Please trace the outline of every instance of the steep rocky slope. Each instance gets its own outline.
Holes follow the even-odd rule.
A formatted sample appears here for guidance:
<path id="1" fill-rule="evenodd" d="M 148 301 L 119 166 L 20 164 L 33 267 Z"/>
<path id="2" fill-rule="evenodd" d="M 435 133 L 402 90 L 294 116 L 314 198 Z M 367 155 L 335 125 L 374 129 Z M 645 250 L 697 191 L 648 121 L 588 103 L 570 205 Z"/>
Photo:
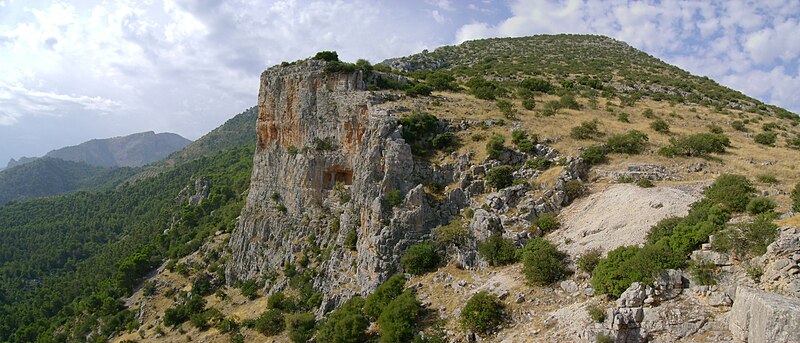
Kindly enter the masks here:
<path id="1" fill-rule="evenodd" d="M 517 39 L 480 41 L 385 63 L 417 72 L 401 77 L 313 59 L 273 67 L 262 74 L 258 106 L 256 155 L 247 202 L 226 249 L 223 294 L 203 296 L 209 306 L 242 326 L 231 331 L 188 324 L 166 325 L 161 312 L 182 306 L 193 289 L 187 283 L 203 274 L 203 263 L 153 296 L 137 292 L 128 303 L 142 309 L 140 331 L 119 338 L 173 341 L 188 339 L 215 341 L 238 337 L 253 340 L 289 341 L 287 334 L 258 329 L 258 320 L 276 307 L 241 297 L 243 285 L 257 285 L 257 296 L 287 295 L 326 324 L 325 317 L 354 295 L 367 295 L 394 273 L 411 271 L 400 261 L 413 244 L 432 241 L 443 259 L 437 270 L 412 277 L 406 284 L 423 308 L 412 329 L 427 334 L 441 333 L 446 341 L 505 341 L 728 342 L 753 334 L 751 341 L 772 337 L 792 342 L 792 321 L 799 311 L 790 306 L 799 282 L 797 229 L 789 226 L 748 237 L 764 241 L 764 251 L 743 252 L 720 246 L 721 239 L 763 217 L 769 225 L 778 218 L 717 206 L 708 214 L 712 237 L 700 225 L 690 244 L 676 240 L 667 250 L 688 247 L 685 256 L 655 255 L 651 258 L 678 258 L 681 265 L 656 272 L 613 293 L 602 294 L 579 261 L 593 247 L 604 255 L 618 247 L 647 245 L 650 228 L 669 216 L 694 216 L 691 204 L 707 196 L 703 191 L 723 174 L 736 173 L 754 180 L 754 193 L 775 200 L 781 223 L 796 222 L 789 193 L 800 179 L 793 164 L 800 154 L 793 146 L 799 120 L 780 110 L 664 64 L 621 43 L 602 37 L 571 37 L 564 43 L 571 56 L 563 69 L 551 69 L 559 58 L 558 35 Z M 527 282 L 525 262 L 497 266 L 478 247 L 497 235 L 517 249 L 542 236 L 564 252 L 569 273 L 544 286 Z M 483 334 L 466 329 L 459 320 L 466 301 L 482 290 L 496 295 L 506 309 L 505 322 Z M 712 131 L 727 138 L 723 151 L 697 156 L 666 156 L 658 152 L 681 138 Z M 383 78 L 434 85 L 428 69 L 451 71 L 456 87 L 446 87 L 428 96 L 377 87 Z M 417 124 L 409 120 L 422 112 L 435 115 L 431 130 L 456 137 L 451 144 L 421 153 L 416 138 L 407 132 Z M 635 131 L 645 135 L 637 152 L 604 151 L 604 160 L 584 161 L 590 149 L 609 149 L 611 138 Z M 473 77 L 484 77 L 507 91 L 496 96 L 507 103 L 488 101 L 473 93 Z M 539 77 L 552 81 L 553 91 L 523 92 L 520 80 Z M 491 171 L 510 165 L 512 181 L 498 186 Z M 539 221 L 547 212 L 556 214 L 560 227 L 544 229 Z M 573 127 L 594 122 L 595 132 L 587 136 L 572 135 Z M 517 47 L 496 60 L 488 60 L 474 49 L 488 52 Z M 408 67 L 409 59 L 435 57 L 431 66 Z M 648 61 L 641 79 L 630 70 L 642 58 Z M 776 136 L 770 144 L 754 142 L 755 132 Z M 385 335 L 374 317 L 366 335 Z M 494 137 L 502 137 L 501 149 L 489 152 Z M 586 75 L 601 80 L 601 84 L 579 82 Z M 549 110 L 571 98 L 577 104 Z M 518 129 L 530 134 L 528 143 L 519 139 Z M 777 313 L 763 322 L 747 319 Z M 658 119 L 667 124 L 667 131 L 652 124 Z M 173 278 L 171 272 L 160 271 L 158 278 Z M 599 55 L 597 64 L 584 61 L 589 56 Z M 531 61 L 545 51 L 540 65 Z M 182 296 L 166 289 L 183 289 Z M 738 304 L 740 289 L 746 300 Z M 525 105 L 534 96 L 535 106 Z"/>

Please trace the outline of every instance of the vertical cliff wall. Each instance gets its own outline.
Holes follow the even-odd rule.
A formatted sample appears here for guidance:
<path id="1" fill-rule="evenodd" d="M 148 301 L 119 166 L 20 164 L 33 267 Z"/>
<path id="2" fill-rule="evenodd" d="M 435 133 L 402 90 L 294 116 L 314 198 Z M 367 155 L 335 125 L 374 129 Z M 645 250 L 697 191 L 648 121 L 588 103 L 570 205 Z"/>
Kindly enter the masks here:
<path id="1" fill-rule="evenodd" d="M 268 291 L 286 288 L 286 278 L 281 275 L 284 266 L 308 258 L 311 262 L 304 268 L 313 270 L 315 287 L 327 296 L 323 305 L 332 306 L 353 294 L 368 292 L 397 270 L 398 257 L 411 244 L 429 235 L 432 227 L 458 211 L 464 201 L 463 192 L 451 194 L 449 200 L 432 208 L 417 181 L 421 170 L 429 170 L 415 165 L 409 146 L 403 140 L 396 120 L 386 112 L 372 108 L 380 99 L 367 90 L 364 76 L 360 71 L 344 73 L 325 73 L 325 62 L 311 60 L 294 65 L 274 67 L 262 73 L 258 104 L 258 139 L 249 196 L 238 225 L 231 238 L 232 258 L 226 269 L 229 282 L 264 277 L 273 280 L 267 284 Z M 405 196 L 404 202 L 395 208 L 383 202 L 385 194 L 396 189 Z M 350 231 L 355 231 L 357 239 L 355 250 L 346 247 L 344 241 Z"/>

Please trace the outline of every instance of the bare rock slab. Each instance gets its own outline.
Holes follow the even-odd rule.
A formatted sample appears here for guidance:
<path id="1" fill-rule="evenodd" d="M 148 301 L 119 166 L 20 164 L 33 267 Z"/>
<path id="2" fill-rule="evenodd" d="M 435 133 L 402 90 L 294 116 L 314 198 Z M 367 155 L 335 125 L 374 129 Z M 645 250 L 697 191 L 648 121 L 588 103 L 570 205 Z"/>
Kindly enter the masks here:
<path id="1" fill-rule="evenodd" d="M 789 297 L 773 293 L 756 290 L 740 285 L 737 290 L 735 300 L 733 304 L 730 320 L 730 331 L 735 339 L 742 342 L 758 343 L 763 342 L 800 342 L 800 298 Z"/>

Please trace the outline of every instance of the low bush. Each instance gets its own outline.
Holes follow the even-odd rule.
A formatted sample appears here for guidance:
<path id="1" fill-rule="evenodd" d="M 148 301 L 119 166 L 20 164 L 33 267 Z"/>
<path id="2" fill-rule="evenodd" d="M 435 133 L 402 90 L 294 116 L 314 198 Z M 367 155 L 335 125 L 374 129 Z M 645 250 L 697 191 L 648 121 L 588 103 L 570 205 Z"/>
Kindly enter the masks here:
<path id="1" fill-rule="evenodd" d="M 188 320 L 192 315 L 202 313 L 205 309 L 206 302 L 201 296 L 194 295 L 185 300 L 184 304 L 176 304 L 166 310 L 164 314 L 164 325 L 169 326 L 176 326 Z"/>
<path id="2" fill-rule="evenodd" d="M 409 247 L 401 258 L 400 263 L 406 272 L 411 274 L 418 275 L 433 271 L 437 268 L 440 262 L 440 257 L 436 251 L 435 245 L 429 241 L 416 244 Z"/>
<path id="3" fill-rule="evenodd" d="M 582 256 L 577 259 L 576 263 L 580 269 L 590 274 L 590 276 L 594 269 L 602 258 L 602 251 L 597 248 L 592 248 L 584 253 Z"/>
<path id="4" fill-rule="evenodd" d="M 433 89 L 427 85 L 422 83 L 418 83 L 411 87 L 405 91 L 406 96 L 412 97 L 423 96 L 430 96 L 432 92 Z"/>
<path id="5" fill-rule="evenodd" d="M 416 325 L 417 318 L 421 311 L 421 305 L 416 299 L 415 295 L 412 290 L 407 290 L 393 300 L 385 308 L 377 319 L 377 323 L 380 329 L 380 342 L 391 343 L 401 343 L 410 342 L 414 337 L 417 332 Z"/>
<path id="6" fill-rule="evenodd" d="M 510 166 L 506 165 L 502 165 L 493 168 L 486 172 L 485 179 L 488 185 L 497 189 L 505 188 L 511 186 L 514 180 L 513 174 L 514 168 Z"/>
<path id="7" fill-rule="evenodd" d="M 715 274 L 716 272 L 716 265 L 712 263 L 705 263 L 701 264 L 695 264 L 691 265 L 690 269 L 693 280 L 694 279 L 695 284 L 707 286 L 714 285 L 716 284 Z"/>
<path id="8" fill-rule="evenodd" d="M 651 188 L 655 186 L 652 181 L 646 178 L 641 178 L 635 182 L 636 185 L 643 188 Z"/>
<path id="9" fill-rule="evenodd" d="M 505 319 L 505 311 L 503 303 L 496 296 L 485 291 L 482 291 L 475 294 L 467 301 L 462 310 L 460 316 L 460 321 L 464 328 L 483 334 L 489 333 L 503 323 Z"/>
<path id="10" fill-rule="evenodd" d="M 748 203 L 746 207 L 747 212 L 752 215 L 757 215 L 763 213 L 771 212 L 777 207 L 776 203 L 772 200 L 766 197 L 753 197 Z"/>
<path id="11" fill-rule="evenodd" d="M 683 222 L 684 218 L 678 217 L 669 217 L 661 220 L 651 227 L 648 232 L 646 236 L 646 240 L 648 244 L 654 244 L 662 238 L 666 237 L 671 236 L 674 228 L 682 222 Z"/>
<path id="12" fill-rule="evenodd" d="M 611 135 L 606 142 L 606 148 L 608 152 L 631 154 L 640 154 L 644 149 L 645 145 L 649 139 L 647 135 L 637 130 L 632 130 L 624 134 Z"/>
<path id="13" fill-rule="evenodd" d="M 762 174 L 757 176 L 757 180 L 760 182 L 770 184 L 775 184 L 779 183 L 779 180 L 773 175 L 766 174 Z"/>
<path id="14" fill-rule="evenodd" d="M 487 142 L 486 146 L 486 150 L 489 157 L 496 160 L 505 149 L 504 145 L 505 139 L 503 136 L 497 134 L 490 137 Z"/>
<path id="15" fill-rule="evenodd" d="M 512 240 L 503 238 L 501 234 L 493 234 L 483 241 L 478 243 L 478 251 L 479 255 L 488 261 L 491 266 L 501 266 L 516 262 L 516 248 Z"/>
<path id="16" fill-rule="evenodd" d="M 525 164 L 526 168 L 529 168 L 541 171 L 544 171 L 550 168 L 552 164 L 552 162 L 548 159 L 544 157 L 535 157 L 535 158 L 527 160 Z"/>
<path id="17" fill-rule="evenodd" d="M 406 277 L 402 274 L 396 274 L 375 289 L 375 291 L 366 298 L 363 308 L 363 312 L 368 316 L 374 319 L 377 319 L 387 306 L 396 298 L 403 293 L 406 282 Z"/>
<path id="18" fill-rule="evenodd" d="M 566 182 L 564 188 L 565 197 L 570 201 L 572 201 L 583 195 L 584 189 L 583 183 L 579 180 L 571 180 Z"/>
<path id="19" fill-rule="evenodd" d="M 582 106 L 576 101 L 575 97 L 571 94 L 563 94 L 559 99 L 560 108 L 565 108 L 574 110 L 578 110 L 582 109 Z"/>
<path id="20" fill-rule="evenodd" d="M 355 228 L 352 228 L 346 235 L 344 241 L 344 246 L 350 250 L 352 251 L 356 251 L 357 249 L 358 236 Z"/>
<path id="21" fill-rule="evenodd" d="M 259 332 L 267 336 L 273 336 L 279 334 L 283 331 L 285 327 L 284 316 L 282 311 L 276 309 L 272 309 L 264 312 L 257 318 L 254 324 L 254 329 Z"/>
<path id="22" fill-rule="evenodd" d="M 527 79 L 520 82 L 519 87 L 534 92 L 538 92 L 547 93 L 551 92 L 553 88 L 552 84 L 548 81 L 543 79 L 534 78 L 530 79 Z"/>
<path id="23" fill-rule="evenodd" d="M 661 119 L 658 119 L 650 123 L 650 128 L 657 132 L 665 134 L 669 134 L 670 130 L 669 124 L 665 121 Z"/>
<path id="24" fill-rule="evenodd" d="M 284 312 L 292 312 L 296 310 L 297 306 L 297 300 L 291 297 L 287 296 L 282 292 L 276 292 L 269 297 L 267 303 L 267 309 L 275 309 Z"/>
<path id="25" fill-rule="evenodd" d="M 356 342 L 365 342 L 369 340 L 369 335 L 365 332 L 370 323 L 367 317 L 363 314 L 362 309 L 364 305 L 363 298 L 357 296 L 352 298 L 338 309 L 329 314 L 327 319 L 321 324 L 317 332 L 317 342 L 343 343 Z"/>
<path id="26" fill-rule="evenodd" d="M 642 113 L 642 115 L 646 118 L 651 119 L 655 118 L 655 114 L 653 110 L 649 108 L 646 108 Z"/>
<path id="27" fill-rule="evenodd" d="M 257 297 L 257 293 L 261 286 L 256 280 L 250 279 L 242 282 L 240 286 L 241 295 L 252 300 Z"/>
<path id="28" fill-rule="evenodd" d="M 470 239 L 471 235 L 460 219 L 455 219 L 446 225 L 440 226 L 434 229 L 434 240 L 438 248 L 444 249 L 450 246 L 461 247 Z M 467 209 L 465 212 L 465 217 L 470 218 L 469 213 L 474 213 L 473 209 Z"/>
<path id="29" fill-rule="evenodd" d="M 795 136 L 797 137 L 791 138 L 787 138 L 786 141 L 787 147 L 794 149 L 800 150 L 800 135 Z"/>
<path id="30" fill-rule="evenodd" d="M 402 193 L 398 189 L 395 189 L 388 191 L 384 197 L 384 203 L 391 207 L 395 207 L 401 205 L 404 201 Z"/>
<path id="31" fill-rule="evenodd" d="M 727 174 L 721 174 L 710 187 L 706 189 L 705 194 L 708 200 L 717 204 L 721 204 L 733 212 L 740 212 L 744 211 L 755 189 L 747 178 L 741 175 Z"/>
<path id="32" fill-rule="evenodd" d="M 512 142 L 521 152 L 531 153 L 535 152 L 539 137 L 535 134 L 530 136 L 523 130 L 512 130 Z"/>
<path id="33" fill-rule="evenodd" d="M 522 252 L 523 272 L 528 283 L 535 285 L 539 285 L 544 286 L 560 280 L 569 273 L 565 261 L 566 254 L 557 250 L 556 246 L 542 238 L 538 237 L 530 240 L 524 247 Z"/>
<path id="34" fill-rule="evenodd" d="M 731 123 L 731 127 L 736 130 L 738 131 L 745 132 L 747 131 L 747 129 L 744 122 L 740 121 L 732 121 Z"/>
<path id="35" fill-rule="evenodd" d="M 738 259 L 742 260 L 746 258 L 758 256 L 764 254 L 768 245 L 774 241 L 777 234 L 776 230 L 777 226 L 772 221 L 774 216 L 770 214 L 760 214 L 745 222 L 739 223 L 729 227 L 715 236 L 712 248 L 717 251 L 731 253 Z"/>
<path id="36" fill-rule="evenodd" d="M 570 138 L 576 139 L 583 140 L 592 138 L 599 135 L 598 126 L 598 120 L 593 120 L 591 121 L 584 121 L 579 125 L 572 128 L 570 132 Z"/>
<path id="37" fill-rule="evenodd" d="M 458 142 L 457 138 L 453 133 L 449 132 L 444 132 L 437 135 L 433 137 L 431 141 L 433 148 L 444 151 L 454 151 L 457 147 Z"/>
<path id="38" fill-rule="evenodd" d="M 476 77 L 469 80 L 465 85 L 470 88 L 469 93 L 479 99 L 488 100 L 494 100 L 498 97 L 502 97 L 506 94 L 506 90 L 501 87 L 497 82 L 493 81 L 489 81 L 480 77 Z"/>
<path id="39" fill-rule="evenodd" d="M 625 123 L 630 123 L 630 119 L 629 118 L 630 116 L 631 115 L 625 112 L 621 112 L 618 116 L 618 121 Z"/>
<path id="40" fill-rule="evenodd" d="M 706 157 L 712 153 L 724 153 L 726 147 L 730 145 L 730 141 L 727 136 L 710 133 L 700 133 L 687 136 L 677 137 L 670 138 L 670 145 L 660 149 L 659 154 L 668 157 L 684 156 L 691 157 Z"/>
<path id="41" fill-rule="evenodd" d="M 602 307 L 597 304 L 593 304 L 587 307 L 587 312 L 592 320 L 596 323 L 601 323 L 605 321 L 606 317 L 606 312 Z"/>
<path id="42" fill-rule="evenodd" d="M 551 232 L 559 228 L 560 224 L 556 216 L 553 213 L 548 212 L 541 214 L 536 218 L 532 221 L 531 226 L 537 227 L 545 233 Z"/>
<path id="43" fill-rule="evenodd" d="M 312 313 L 304 312 L 302 313 L 296 313 L 286 314 L 284 319 L 285 319 L 286 328 L 289 338 L 295 343 L 305 343 L 313 337 L 316 322 L 315 317 Z"/>
<path id="44" fill-rule="evenodd" d="M 580 156 L 584 161 L 590 165 L 595 165 L 605 163 L 607 160 L 606 150 L 605 146 L 592 146 L 585 149 Z"/>
<path id="45" fill-rule="evenodd" d="M 770 146 L 774 145 L 775 141 L 776 143 L 777 134 L 773 132 L 764 132 L 762 133 L 756 134 L 754 137 L 754 141 L 759 144 Z"/>
<path id="46" fill-rule="evenodd" d="M 497 100 L 495 103 L 498 108 L 506 119 L 512 120 L 516 119 L 516 110 L 512 102 L 508 100 L 503 99 L 501 100 Z"/>
<path id="47" fill-rule="evenodd" d="M 715 134 L 722 134 L 724 133 L 724 129 L 720 126 L 712 124 L 711 123 L 708 127 L 710 133 Z"/>

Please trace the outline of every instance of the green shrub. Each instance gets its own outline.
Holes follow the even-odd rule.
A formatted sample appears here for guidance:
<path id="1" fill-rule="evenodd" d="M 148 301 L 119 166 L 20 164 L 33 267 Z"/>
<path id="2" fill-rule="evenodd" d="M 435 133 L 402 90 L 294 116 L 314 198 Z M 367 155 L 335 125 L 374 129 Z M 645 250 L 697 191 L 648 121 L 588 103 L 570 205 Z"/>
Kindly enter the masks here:
<path id="1" fill-rule="evenodd" d="M 564 261 L 566 255 L 558 250 L 553 244 L 542 238 L 538 237 L 529 241 L 524 248 L 522 253 L 523 271 L 527 281 L 531 284 L 544 286 L 560 280 L 568 273 L 567 265 Z"/>
<path id="2" fill-rule="evenodd" d="M 267 303 L 267 308 L 279 310 L 283 312 L 294 312 L 297 306 L 297 301 L 294 299 L 285 295 L 285 293 L 281 292 L 276 292 L 269 297 Z"/>
<path id="3" fill-rule="evenodd" d="M 727 136 L 710 133 L 700 133 L 687 136 L 676 137 L 670 138 L 670 145 L 659 150 L 659 154 L 668 157 L 682 156 L 695 157 L 705 157 L 712 153 L 724 153 L 726 147 L 730 145 L 730 141 Z"/>
<path id="4" fill-rule="evenodd" d="M 793 189 L 791 193 L 792 205 L 792 210 L 795 212 L 800 212 L 800 182 L 798 182 Z"/>
<path id="5" fill-rule="evenodd" d="M 539 137 L 535 134 L 529 137 L 529 136 L 525 131 L 521 130 L 512 130 L 512 143 L 515 144 L 520 151 L 530 153 L 535 152 Z"/>
<path id="6" fill-rule="evenodd" d="M 652 181 L 646 178 L 642 178 L 636 181 L 636 185 L 643 188 L 650 188 L 655 186 Z"/>
<path id="7" fill-rule="evenodd" d="M 571 180 L 565 183 L 564 190 L 566 198 L 571 201 L 579 197 L 583 194 L 584 190 L 583 183 L 579 180 Z"/>
<path id="8" fill-rule="evenodd" d="M 479 77 L 477 77 L 469 80 L 465 85 L 470 88 L 469 93 L 479 99 L 488 100 L 494 100 L 498 97 L 504 96 L 506 92 L 496 81 L 489 81 Z"/>
<path id="9" fill-rule="evenodd" d="M 515 257 L 516 249 L 514 243 L 509 239 L 505 239 L 499 234 L 493 234 L 483 241 L 478 243 L 478 251 L 479 255 L 488 261 L 491 266 L 501 266 L 516 262 L 516 255 Z"/>
<path id="10" fill-rule="evenodd" d="M 271 309 L 264 312 L 257 318 L 254 324 L 255 330 L 267 336 L 273 336 L 279 334 L 284 330 L 285 326 L 283 312 L 279 310 L 275 309 Z"/>
<path id="11" fill-rule="evenodd" d="M 365 331 L 369 326 L 369 321 L 362 311 L 364 304 L 363 298 L 359 297 L 354 297 L 347 302 L 338 309 L 332 312 L 324 322 L 319 326 L 317 337 L 317 342 L 346 343 L 350 343 L 367 342 L 369 337 Z"/>
<path id="12" fill-rule="evenodd" d="M 241 283 L 240 287 L 241 291 L 241 295 L 250 299 L 254 299 L 257 297 L 257 293 L 261 286 L 256 280 L 250 279 L 251 280 L 246 280 Z"/>
<path id="13" fill-rule="evenodd" d="M 315 60 L 321 60 L 330 62 L 335 61 L 339 61 L 338 54 L 336 51 L 321 51 L 317 53 L 310 59 Z"/>
<path id="14" fill-rule="evenodd" d="M 604 163 L 607 161 L 606 150 L 605 146 L 590 146 L 583 151 L 580 157 L 587 163 L 590 165 L 595 165 Z"/>
<path id="15" fill-rule="evenodd" d="M 535 109 L 536 105 L 536 101 L 531 97 L 530 98 L 526 98 L 522 100 L 522 107 L 525 109 L 530 111 L 531 110 Z"/>
<path id="16" fill-rule="evenodd" d="M 598 333 L 596 337 L 596 343 L 613 343 L 615 342 L 614 338 L 613 338 L 609 336 L 604 333 Z"/>
<path id="17" fill-rule="evenodd" d="M 432 88 L 425 84 L 419 83 L 413 86 L 405 91 L 406 96 L 412 97 L 423 96 L 430 96 L 432 92 Z"/>
<path id="18" fill-rule="evenodd" d="M 744 122 L 740 121 L 735 121 L 731 122 L 731 127 L 736 130 L 738 131 L 745 132 L 747 131 L 747 129 Z"/>
<path id="19" fill-rule="evenodd" d="M 470 239 L 471 235 L 469 231 L 464 226 L 461 220 L 456 219 L 445 225 L 435 228 L 433 234 L 435 242 L 438 247 L 443 249 L 452 245 L 458 247 L 462 247 Z M 468 208 L 464 212 L 465 217 L 471 218 L 474 213 L 472 209 Z"/>
<path id="20" fill-rule="evenodd" d="M 409 247 L 401 258 L 400 262 L 405 271 L 414 275 L 420 275 L 435 270 L 438 266 L 440 262 L 440 257 L 436 251 L 435 246 L 432 242 L 428 241 L 416 244 Z"/>
<path id="21" fill-rule="evenodd" d="M 357 246 L 358 236 L 355 228 L 354 228 L 349 231 L 345 237 L 344 244 L 345 247 L 352 251 L 356 251 L 357 250 Z"/>
<path id="22" fill-rule="evenodd" d="M 558 113 L 558 110 L 562 108 L 560 102 L 556 100 L 551 100 L 546 102 L 545 102 L 543 107 L 542 114 L 542 115 L 546 116 L 550 116 L 554 115 Z"/>
<path id="23" fill-rule="evenodd" d="M 551 232 L 559 228 L 560 224 L 556 216 L 553 213 L 547 212 L 542 214 L 532 221 L 531 225 L 537 227 L 545 233 Z"/>
<path id="24" fill-rule="evenodd" d="M 642 152 L 646 143 L 649 139 L 647 135 L 637 130 L 632 130 L 624 134 L 611 135 L 606 142 L 606 148 L 609 152 L 631 154 L 638 154 Z"/>
<path id="25" fill-rule="evenodd" d="M 552 164 L 552 162 L 548 159 L 544 157 L 535 157 L 535 158 L 527 160 L 525 164 L 526 168 L 529 168 L 537 170 L 544 171 L 550 168 Z"/>
<path id="26" fill-rule="evenodd" d="M 670 130 L 669 124 L 665 121 L 661 119 L 658 119 L 650 123 L 650 128 L 657 132 L 665 134 L 669 134 Z"/>
<path id="27" fill-rule="evenodd" d="M 602 257 L 602 251 L 597 248 L 592 248 L 584 253 L 582 256 L 577 259 L 576 263 L 580 269 L 590 274 L 592 273 L 594 269 L 597 265 Z"/>
<path id="28" fill-rule="evenodd" d="M 651 119 L 655 117 L 654 111 L 652 109 L 648 108 L 643 111 L 642 114 L 645 118 Z"/>
<path id="29" fill-rule="evenodd" d="M 560 108 L 566 108 L 576 110 L 580 110 L 582 107 L 576 100 L 574 96 L 571 94 L 565 94 L 561 96 L 559 100 Z"/>
<path id="30" fill-rule="evenodd" d="M 402 343 L 411 341 L 414 337 L 417 331 L 416 326 L 416 322 L 421 310 L 421 305 L 416 299 L 415 295 L 411 290 L 407 290 L 393 300 L 385 308 L 381 313 L 377 320 L 378 325 L 380 329 L 380 342 L 393 343 Z"/>
<path id="31" fill-rule="evenodd" d="M 711 124 L 707 127 L 709 128 L 709 132 L 713 134 L 722 134 L 724 133 L 724 129 L 720 126 L 712 124 Z"/>
<path id="32" fill-rule="evenodd" d="M 773 132 L 765 132 L 757 134 L 754 137 L 754 141 L 759 144 L 770 146 L 771 146 L 776 142 L 777 134 Z"/>
<path id="33" fill-rule="evenodd" d="M 537 92 L 547 93 L 551 92 L 553 88 L 551 83 L 546 80 L 535 78 L 527 79 L 522 81 L 519 85 L 520 87 L 530 91 Z"/>
<path id="34" fill-rule="evenodd" d="M 384 201 L 387 205 L 391 207 L 395 207 L 401 205 L 403 202 L 403 196 L 399 189 L 394 189 L 389 191 L 388 191 L 384 197 Z"/>
<path id="35" fill-rule="evenodd" d="M 440 70 L 428 74 L 425 79 L 426 83 L 430 85 L 434 89 L 440 91 L 444 91 L 448 90 L 453 91 L 459 91 L 459 86 L 457 85 L 455 77 L 449 71 Z"/>
<path id="36" fill-rule="evenodd" d="M 760 214 L 745 222 L 738 223 L 717 234 L 713 243 L 712 248 L 717 251 L 730 253 L 739 259 L 743 259 L 756 256 L 763 255 L 766 251 L 767 246 L 773 242 L 777 234 L 777 227 L 772 221 L 774 217 L 770 214 Z"/>
<path id="37" fill-rule="evenodd" d="M 584 121 L 579 125 L 572 128 L 570 132 L 570 138 L 582 140 L 591 138 L 599 135 L 598 126 L 598 120 L 593 120 L 591 121 Z"/>
<path id="38" fill-rule="evenodd" d="M 705 192 L 706 197 L 712 202 L 718 204 L 722 204 L 732 212 L 740 212 L 744 211 L 755 189 L 747 178 L 741 175 L 727 174 L 721 174 L 715 181 Z"/>
<path id="39" fill-rule="evenodd" d="M 505 149 L 504 145 L 505 139 L 503 136 L 495 134 L 495 135 L 491 136 L 487 142 L 486 147 L 487 152 L 489 157 L 496 160 Z"/>
<path id="40" fill-rule="evenodd" d="M 324 70 L 325 74 L 348 73 L 352 73 L 359 69 L 355 65 L 355 64 L 338 61 L 330 61 L 325 65 Z"/>
<path id="41" fill-rule="evenodd" d="M 412 147 L 412 152 L 416 155 L 424 155 L 428 153 L 433 144 L 432 141 L 433 135 L 439 130 L 438 118 L 430 114 L 422 112 L 415 112 L 409 115 L 399 118 L 398 123 L 402 125 L 402 138 Z"/>
<path id="42" fill-rule="evenodd" d="M 716 265 L 712 263 L 704 263 L 702 264 L 695 264 L 691 266 L 691 274 L 696 284 L 701 285 L 716 285 L 715 275 L 716 269 Z"/>
<path id="43" fill-rule="evenodd" d="M 382 284 L 376 288 L 376 290 L 366 298 L 363 308 L 363 312 L 368 316 L 372 318 L 377 319 L 387 306 L 396 298 L 403 293 L 406 282 L 406 277 L 402 274 L 395 274 Z"/>
<path id="44" fill-rule="evenodd" d="M 680 217 L 669 217 L 661 220 L 651 227 L 648 232 L 646 237 L 646 241 L 650 244 L 654 244 L 662 238 L 671 236 L 674 228 L 678 225 L 683 222 L 684 219 Z"/>
<path id="45" fill-rule="evenodd" d="M 621 112 L 618 116 L 618 121 L 625 123 L 630 123 L 630 119 L 629 118 L 630 116 L 631 115 L 625 112 Z"/>
<path id="46" fill-rule="evenodd" d="M 475 294 L 467 301 L 462 310 L 460 316 L 460 321 L 463 327 L 469 330 L 484 334 L 489 333 L 504 322 L 505 312 L 504 305 L 496 296 L 485 291 L 482 291 Z"/>
<path id="47" fill-rule="evenodd" d="M 319 138 L 315 138 L 314 141 L 314 146 L 317 151 L 331 151 L 334 149 L 333 142 L 331 138 L 327 138 L 323 139 Z"/>
<path id="48" fill-rule="evenodd" d="M 432 145 L 435 149 L 446 151 L 451 151 L 455 150 L 457 142 L 457 136 L 450 132 L 446 132 L 435 135 L 431 141 Z"/>
<path id="49" fill-rule="evenodd" d="M 598 263 L 593 272 L 591 283 L 598 294 L 608 294 L 614 297 L 618 297 L 624 291 L 634 282 L 651 282 L 654 275 L 668 264 L 663 262 L 670 260 L 671 254 L 663 245 L 649 245 L 644 248 L 636 246 L 623 246 L 609 252 L 607 256 Z"/>
<path id="50" fill-rule="evenodd" d="M 514 108 L 514 104 L 510 101 L 503 99 L 501 100 L 497 100 L 495 103 L 496 105 L 500 110 L 506 119 L 512 120 L 516 119 L 516 111 Z"/>
<path id="51" fill-rule="evenodd" d="M 316 322 L 315 317 L 312 313 L 304 312 L 302 313 L 294 313 L 286 314 L 284 319 L 285 319 L 286 328 L 289 338 L 295 343 L 305 343 L 313 337 Z"/>
<path id="52" fill-rule="evenodd" d="M 777 207 L 776 203 L 772 200 L 766 197 L 753 197 L 748 203 L 746 207 L 747 212 L 752 215 L 755 215 L 763 213 L 771 212 Z"/>
<path id="53" fill-rule="evenodd" d="M 514 180 L 513 174 L 514 168 L 510 166 L 506 165 L 502 165 L 493 168 L 486 172 L 485 179 L 488 185 L 497 189 L 505 188 L 511 186 Z"/>
<path id="54" fill-rule="evenodd" d="M 601 323 L 605 321 L 606 317 L 606 313 L 604 309 L 597 304 L 593 304 L 587 307 L 587 312 L 592 320 L 596 323 Z"/>

